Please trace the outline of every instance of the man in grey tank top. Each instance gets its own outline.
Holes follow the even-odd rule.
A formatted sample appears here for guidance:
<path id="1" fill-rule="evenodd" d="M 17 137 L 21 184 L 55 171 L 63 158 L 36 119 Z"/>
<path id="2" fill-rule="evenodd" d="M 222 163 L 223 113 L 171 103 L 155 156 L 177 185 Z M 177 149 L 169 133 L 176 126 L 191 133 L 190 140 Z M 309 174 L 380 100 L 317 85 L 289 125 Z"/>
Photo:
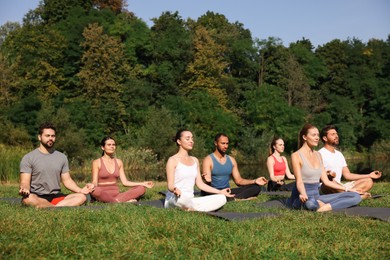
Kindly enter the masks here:
<path id="1" fill-rule="evenodd" d="M 77 206 L 83 204 L 86 200 L 86 195 L 94 190 L 94 186 L 89 183 L 82 189 L 74 182 L 69 173 L 68 159 L 64 154 L 55 150 L 54 145 L 56 137 L 56 128 L 51 124 L 47 123 L 40 126 L 39 131 L 38 138 L 40 142 L 39 147 L 24 156 L 20 164 L 20 187 L 19 194 L 23 196 L 22 203 L 25 205 L 40 208 L 59 206 Z M 67 195 L 61 193 L 61 181 L 65 187 L 75 193 Z"/>

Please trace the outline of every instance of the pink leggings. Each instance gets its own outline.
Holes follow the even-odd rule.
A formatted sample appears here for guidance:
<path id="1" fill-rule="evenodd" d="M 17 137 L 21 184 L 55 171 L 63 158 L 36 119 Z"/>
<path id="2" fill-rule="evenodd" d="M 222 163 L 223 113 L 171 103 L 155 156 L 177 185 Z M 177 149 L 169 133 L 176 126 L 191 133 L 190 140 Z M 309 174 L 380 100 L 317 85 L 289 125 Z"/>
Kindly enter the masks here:
<path id="1" fill-rule="evenodd" d="M 129 189 L 128 191 L 120 193 L 119 191 L 119 187 L 116 185 L 110 185 L 108 186 L 101 186 L 95 187 L 95 189 L 93 193 L 92 192 L 93 197 L 97 200 L 101 202 L 114 203 L 122 202 L 126 202 L 132 199 L 137 199 L 143 195 L 146 191 L 146 188 L 143 186 L 135 186 Z"/>

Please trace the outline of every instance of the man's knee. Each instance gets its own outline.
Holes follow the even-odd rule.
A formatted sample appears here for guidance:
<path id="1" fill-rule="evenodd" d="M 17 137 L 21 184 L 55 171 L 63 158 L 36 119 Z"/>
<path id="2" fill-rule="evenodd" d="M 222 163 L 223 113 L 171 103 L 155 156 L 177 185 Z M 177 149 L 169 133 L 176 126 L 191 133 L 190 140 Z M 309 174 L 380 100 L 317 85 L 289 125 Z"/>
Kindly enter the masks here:
<path id="1" fill-rule="evenodd" d="M 70 202 L 71 199 L 71 204 L 73 204 L 68 206 L 77 206 L 81 205 L 86 202 L 87 198 L 86 195 L 85 195 L 81 193 L 75 193 L 70 195 L 69 195 L 64 198 L 66 199 L 62 201 L 65 203 L 68 203 L 67 198 Z M 56 205 L 62 205 L 60 203 Z"/>
<path id="2" fill-rule="evenodd" d="M 354 188 L 358 190 L 360 190 L 366 192 L 370 190 L 373 187 L 374 183 L 372 179 L 370 178 L 365 178 L 355 182 Z"/>

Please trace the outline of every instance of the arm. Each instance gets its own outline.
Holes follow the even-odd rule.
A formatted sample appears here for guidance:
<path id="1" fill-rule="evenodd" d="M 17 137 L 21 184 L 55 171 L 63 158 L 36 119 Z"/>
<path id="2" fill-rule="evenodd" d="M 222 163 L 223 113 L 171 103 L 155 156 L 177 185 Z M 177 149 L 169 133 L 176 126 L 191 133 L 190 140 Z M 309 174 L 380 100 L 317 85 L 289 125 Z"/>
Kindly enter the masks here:
<path id="1" fill-rule="evenodd" d="M 211 183 L 212 180 L 211 175 L 213 165 L 212 160 L 210 156 L 208 156 L 204 158 L 202 165 L 202 175 L 206 182 Z"/>
<path id="2" fill-rule="evenodd" d="M 269 173 L 270 179 L 271 180 L 275 182 L 279 181 L 275 178 L 274 173 L 274 166 L 275 162 L 273 157 L 271 156 L 270 155 L 267 159 L 267 168 Z"/>
<path id="3" fill-rule="evenodd" d="M 300 193 L 299 197 L 302 202 L 306 202 L 308 198 L 304 185 L 301 173 L 302 162 L 297 152 L 296 152 L 292 154 L 292 164 L 295 177 L 296 181 L 296 185 L 299 193 Z"/>
<path id="4" fill-rule="evenodd" d="M 295 179 L 295 177 L 291 172 L 289 168 L 289 167 L 286 157 L 282 156 L 284 157 L 282 157 L 286 165 L 286 175 L 288 179 Z"/>
<path id="5" fill-rule="evenodd" d="M 121 181 L 124 186 L 128 187 L 139 186 L 143 186 L 147 188 L 152 188 L 154 184 L 150 181 L 140 182 L 135 182 L 129 181 L 126 177 L 124 170 L 123 163 L 123 161 L 119 159 L 116 159 L 116 160 L 118 164 L 119 172 L 119 176 Z"/>
<path id="6" fill-rule="evenodd" d="M 101 160 L 97 159 L 92 162 L 92 183 L 96 188 L 98 185 L 98 174 L 100 170 L 101 164 L 100 166 L 100 161 Z"/>
<path id="7" fill-rule="evenodd" d="M 351 181 L 353 181 L 366 178 L 377 179 L 381 177 L 382 176 L 382 172 L 378 171 L 374 171 L 368 174 L 357 174 L 351 173 L 348 167 L 346 165 L 342 170 L 342 174 L 345 179 Z"/>
<path id="8" fill-rule="evenodd" d="M 177 161 L 171 157 L 168 160 L 166 167 L 167 181 L 167 186 L 169 191 L 173 193 L 180 198 L 181 192 L 178 188 L 175 187 L 174 179 L 174 175 L 175 169 L 177 165 Z"/>
<path id="9" fill-rule="evenodd" d="M 74 181 L 71 177 L 69 172 L 67 172 L 61 174 L 61 178 L 62 182 L 66 188 L 72 191 L 72 192 L 85 194 L 86 195 L 94 191 L 94 186 L 92 183 L 88 183 L 82 188 L 79 187 Z"/>
<path id="10" fill-rule="evenodd" d="M 65 187 L 71 191 L 77 193 L 81 193 L 82 191 L 82 190 L 74 181 L 71 177 L 69 172 L 66 172 L 61 174 L 61 179 Z"/>
<path id="11" fill-rule="evenodd" d="M 26 197 L 28 197 L 30 193 L 31 175 L 32 174 L 26 173 L 20 173 L 20 186 L 19 195 Z"/>
<path id="12" fill-rule="evenodd" d="M 264 185 L 268 182 L 267 181 L 264 177 L 260 177 L 254 180 L 251 180 L 242 178 L 239 172 L 236 160 L 232 157 L 230 157 L 231 160 L 233 165 L 232 174 L 233 179 L 236 184 L 236 185 L 240 186 L 251 185 L 251 184 Z"/>

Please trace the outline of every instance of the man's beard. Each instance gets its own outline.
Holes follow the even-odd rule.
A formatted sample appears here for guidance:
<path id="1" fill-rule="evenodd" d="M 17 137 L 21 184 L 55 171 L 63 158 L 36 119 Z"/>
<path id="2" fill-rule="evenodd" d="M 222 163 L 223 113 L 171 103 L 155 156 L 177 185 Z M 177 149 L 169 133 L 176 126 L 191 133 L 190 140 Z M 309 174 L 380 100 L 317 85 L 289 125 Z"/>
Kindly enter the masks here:
<path id="1" fill-rule="evenodd" d="M 46 149 L 50 149 L 53 148 L 55 142 L 53 141 L 49 141 L 45 143 L 42 143 L 42 144 Z M 50 146 L 49 144 L 50 142 Z"/>
<path id="2" fill-rule="evenodd" d="M 339 144 L 339 140 L 334 140 L 331 144 L 332 146 L 337 147 Z"/>
<path id="3" fill-rule="evenodd" d="M 223 151 L 222 151 L 218 146 L 217 148 L 218 152 L 223 156 L 227 153 Z"/>

